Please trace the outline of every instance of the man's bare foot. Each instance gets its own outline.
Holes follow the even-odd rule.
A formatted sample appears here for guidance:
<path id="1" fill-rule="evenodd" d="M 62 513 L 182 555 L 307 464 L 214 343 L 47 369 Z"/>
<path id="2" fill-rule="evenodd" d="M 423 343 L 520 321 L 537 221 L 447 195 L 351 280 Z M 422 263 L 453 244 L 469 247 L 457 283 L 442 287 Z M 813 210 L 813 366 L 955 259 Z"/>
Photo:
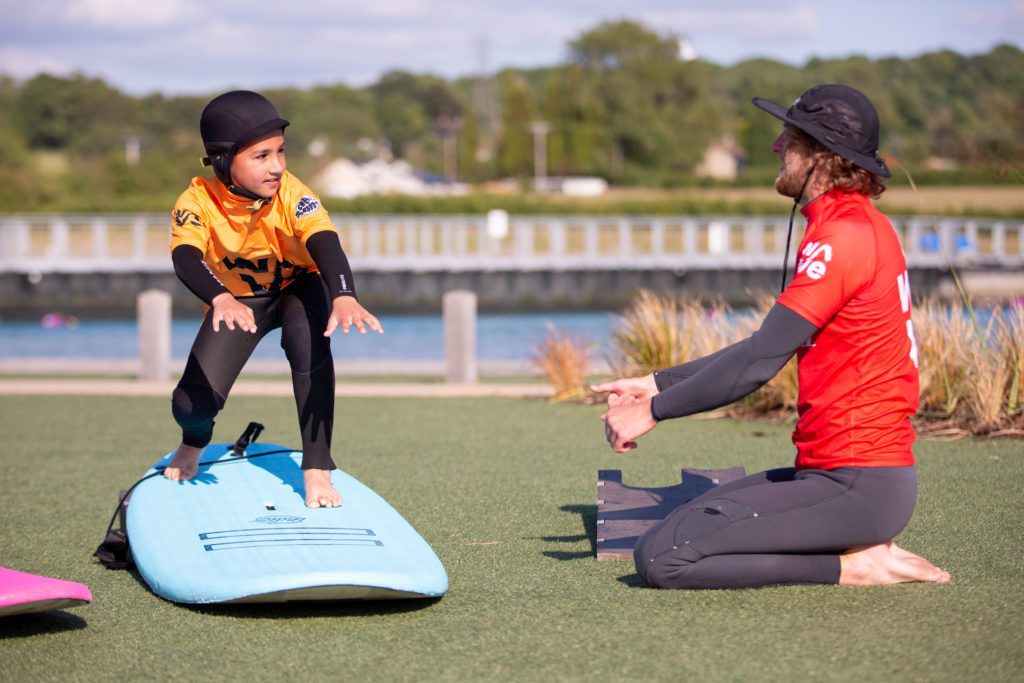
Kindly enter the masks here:
<path id="1" fill-rule="evenodd" d="M 891 541 L 885 543 L 854 550 L 840 556 L 841 568 L 839 585 L 882 585 L 906 582 L 927 582 L 944 583 L 950 581 L 950 574 L 919 556 L 897 547 Z"/>
<path id="2" fill-rule="evenodd" d="M 172 481 L 187 481 L 195 477 L 197 473 L 197 467 L 203 448 L 197 448 L 181 444 L 176 450 L 170 462 L 164 470 L 164 477 Z"/>
<path id="3" fill-rule="evenodd" d="M 342 497 L 330 482 L 330 470 L 322 469 L 304 469 L 305 501 L 308 508 L 337 507 L 342 505 Z"/>
<path id="4" fill-rule="evenodd" d="M 893 542 L 890 542 L 889 547 L 891 553 L 898 558 L 915 561 L 928 562 L 924 558 L 910 551 L 900 547 Z"/>

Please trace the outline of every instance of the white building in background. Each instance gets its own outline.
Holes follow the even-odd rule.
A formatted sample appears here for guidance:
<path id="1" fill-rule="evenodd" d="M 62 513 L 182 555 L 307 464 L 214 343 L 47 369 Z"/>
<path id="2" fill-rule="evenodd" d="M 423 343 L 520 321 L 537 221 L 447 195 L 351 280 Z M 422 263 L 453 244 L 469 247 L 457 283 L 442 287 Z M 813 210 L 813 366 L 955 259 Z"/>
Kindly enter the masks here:
<path id="1" fill-rule="evenodd" d="M 745 157 L 743 150 L 739 148 L 731 137 L 727 136 L 708 146 L 701 162 L 695 169 L 696 174 L 701 177 L 712 178 L 718 180 L 734 180 L 737 176 Z"/>
<path id="2" fill-rule="evenodd" d="M 678 55 L 680 60 L 686 62 L 693 61 L 697 59 L 699 55 L 693 42 L 685 33 L 678 38 Z"/>
<path id="3" fill-rule="evenodd" d="M 415 171 L 412 166 L 403 160 L 391 160 L 375 159 L 362 164 L 358 164 L 346 158 L 340 158 L 333 161 L 314 178 L 314 183 L 320 193 L 326 196 L 348 198 L 370 194 L 399 194 L 424 196 L 463 195 L 468 194 L 469 188 L 465 183 L 450 183 L 442 181 L 435 181 Z"/>
<path id="4" fill-rule="evenodd" d="M 567 177 L 555 176 L 535 180 L 534 186 L 537 191 L 579 197 L 594 197 L 604 195 L 609 189 L 607 181 L 600 177 L 579 176 L 575 177 Z"/>

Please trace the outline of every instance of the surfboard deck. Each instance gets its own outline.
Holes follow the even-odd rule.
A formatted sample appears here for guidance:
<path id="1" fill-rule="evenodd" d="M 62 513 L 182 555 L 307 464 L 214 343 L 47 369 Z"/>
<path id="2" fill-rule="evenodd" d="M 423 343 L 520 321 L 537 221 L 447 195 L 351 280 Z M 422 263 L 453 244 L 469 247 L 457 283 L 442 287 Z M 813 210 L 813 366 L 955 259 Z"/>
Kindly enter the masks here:
<path id="1" fill-rule="evenodd" d="M 368 487 L 339 469 L 332 472 L 331 480 L 344 499 L 342 507 L 314 509 L 305 507 L 300 453 L 275 444 L 250 444 L 246 460 L 233 456 L 230 444 L 210 444 L 203 453 L 197 477 L 188 482 L 173 482 L 157 475 L 137 485 L 127 505 L 126 523 L 133 559 L 140 574 L 155 593 L 171 601 L 190 604 L 415 598 L 436 598 L 447 592 L 448 577 L 440 561 L 428 544 L 398 512 Z M 156 463 L 147 474 L 152 474 L 170 461 L 170 454 Z"/>
<path id="2" fill-rule="evenodd" d="M 90 603 L 92 599 L 90 590 L 83 584 L 4 568 L 0 568 L 0 617 L 74 607 Z"/>

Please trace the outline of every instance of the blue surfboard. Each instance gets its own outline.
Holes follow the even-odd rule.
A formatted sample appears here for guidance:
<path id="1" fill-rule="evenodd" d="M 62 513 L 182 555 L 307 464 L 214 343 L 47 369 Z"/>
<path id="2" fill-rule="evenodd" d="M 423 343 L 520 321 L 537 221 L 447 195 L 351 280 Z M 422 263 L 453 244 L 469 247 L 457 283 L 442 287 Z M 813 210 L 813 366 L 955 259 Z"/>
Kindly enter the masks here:
<path id="1" fill-rule="evenodd" d="M 155 593 L 174 602 L 194 604 L 439 597 L 447 591 L 449 578 L 431 547 L 399 513 L 368 487 L 339 469 L 332 472 L 332 483 L 345 499 L 342 507 L 311 509 L 305 506 L 300 453 L 274 444 L 251 444 L 244 459 L 233 455 L 230 444 L 210 444 L 204 452 L 196 478 L 179 484 L 157 475 L 140 483 L 133 491 L 127 509 L 126 525 L 133 558 L 139 572 Z M 157 462 L 147 475 L 168 464 L 170 455 Z"/>

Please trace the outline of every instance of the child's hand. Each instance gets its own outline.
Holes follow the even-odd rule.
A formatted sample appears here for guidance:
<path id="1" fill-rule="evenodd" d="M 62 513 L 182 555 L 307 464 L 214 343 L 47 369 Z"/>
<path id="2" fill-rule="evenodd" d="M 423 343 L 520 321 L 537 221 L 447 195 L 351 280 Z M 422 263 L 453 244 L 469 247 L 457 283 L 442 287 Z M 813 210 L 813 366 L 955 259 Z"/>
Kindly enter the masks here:
<path id="1" fill-rule="evenodd" d="M 366 327 L 379 333 L 384 333 L 379 320 L 371 314 L 352 296 L 341 296 L 333 299 L 332 310 L 323 336 L 330 337 L 340 324 L 343 332 L 347 334 L 351 326 L 355 325 L 361 334 L 366 334 Z"/>
<path id="2" fill-rule="evenodd" d="M 257 329 L 252 309 L 239 301 L 229 293 L 225 292 L 212 299 L 212 324 L 214 332 L 218 332 L 220 323 L 223 322 L 229 330 L 234 330 L 236 325 L 243 331 L 255 333 Z"/>

